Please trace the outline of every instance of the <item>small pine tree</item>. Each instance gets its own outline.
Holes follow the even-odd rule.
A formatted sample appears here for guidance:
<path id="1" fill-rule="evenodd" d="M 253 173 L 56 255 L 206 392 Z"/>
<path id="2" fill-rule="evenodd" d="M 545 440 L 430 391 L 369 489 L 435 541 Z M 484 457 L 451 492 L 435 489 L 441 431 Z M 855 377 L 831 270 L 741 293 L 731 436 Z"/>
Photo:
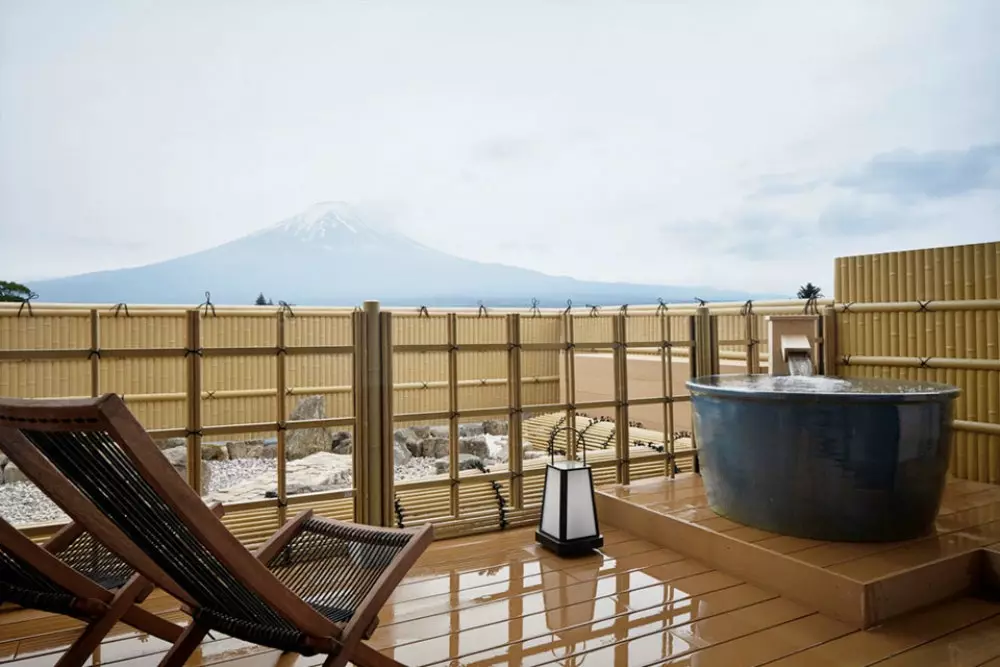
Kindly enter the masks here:
<path id="1" fill-rule="evenodd" d="M 255 302 L 255 305 L 260 306 L 267 305 L 268 303 L 263 294 L 264 293 L 260 293 Z"/>
<path id="2" fill-rule="evenodd" d="M 0 280 L 0 302 L 21 302 L 27 299 L 37 297 L 29 288 L 22 284 L 11 281 L 4 281 Z"/>
<path id="3" fill-rule="evenodd" d="M 808 299 L 819 298 L 823 296 L 820 287 L 814 285 L 810 282 L 807 282 L 804 286 L 800 286 L 797 295 L 797 299 Z"/>

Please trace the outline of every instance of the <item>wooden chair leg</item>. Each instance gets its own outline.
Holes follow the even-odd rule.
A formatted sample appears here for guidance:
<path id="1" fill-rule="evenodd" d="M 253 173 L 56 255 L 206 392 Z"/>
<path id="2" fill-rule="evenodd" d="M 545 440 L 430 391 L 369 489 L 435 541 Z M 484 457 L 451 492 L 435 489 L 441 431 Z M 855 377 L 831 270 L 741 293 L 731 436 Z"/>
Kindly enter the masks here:
<path id="1" fill-rule="evenodd" d="M 181 667 L 198 647 L 209 631 L 208 627 L 192 621 L 183 632 L 181 636 L 159 663 L 159 667 Z"/>
<path id="2" fill-rule="evenodd" d="M 134 605 L 123 615 L 121 620 L 136 629 L 171 643 L 176 642 L 184 631 L 183 627 L 167 620 L 140 607 Z"/>
<path id="3" fill-rule="evenodd" d="M 128 584 L 119 589 L 107 609 L 101 616 L 90 623 L 81 635 L 67 650 L 56 663 L 56 667 L 77 667 L 83 664 L 90 657 L 117 622 L 132 608 L 136 598 L 145 590 L 146 584 L 145 580 L 139 577 L 133 577 Z"/>

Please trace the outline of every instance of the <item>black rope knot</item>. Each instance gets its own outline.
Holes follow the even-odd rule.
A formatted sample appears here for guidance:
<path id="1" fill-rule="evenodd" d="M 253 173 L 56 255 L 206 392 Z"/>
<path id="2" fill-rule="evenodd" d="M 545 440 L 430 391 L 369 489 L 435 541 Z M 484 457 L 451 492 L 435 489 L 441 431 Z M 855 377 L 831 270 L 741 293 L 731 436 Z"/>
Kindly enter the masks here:
<path id="1" fill-rule="evenodd" d="M 488 380 L 485 378 L 481 378 L 480 380 L 480 384 L 481 386 L 485 386 L 488 384 Z"/>
<path id="2" fill-rule="evenodd" d="M 278 305 L 278 313 L 287 313 L 291 317 L 295 316 L 290 304 L 283 300 L 279 300 Z"/>
<path id="3" fill-rule="evenodd" d="M 600 310 L 600 306 L 596 305 L 586 304 L 586 307 L 589 308 L 589 316 L 594 317 L 598 316 Z"/>
<path id="4" fill-rule="evenodd" d="M 216 390 L 208 390 L 207 389 L 205 398 L 206 400 L 214 398 L 216 393 Z"/>
<path id="5" fill-rule="evenodd" d="M 499 511 L 499 523 L 501 530 L 505 529 L 507 525 L 506 512 L 506 500 L 503 498 L 501 486 L 494 480 L 491 484 L 496 497 Z"/>
<path id="6" fill-rule="evenodd" d="M 283 346 L 280 346 L 276 348 L 276 355 L 280 356 L 281 355 L 287 355 L 288 351 L 287 347 Z"/>
<path id="7" fill-rule="evenodd" d="M 563 312 L 564 315 L 569 315 L 572 309 L 572 301 L 571 299 L 567 299 L 566 304 L 567 302 L 567 306 L 566 308 Z"/>
<path id="8" fill-rule="evenodd" d="M 428 389 L 429 387 L 427 382 L 426 381 L 422 381 L 421 384 L 421 389 Z"/>
<path id="9" fill-rule="evenodd" d="M 753 303 L 752 299 L 748 299 L 741 308 L 740 313 L 741 316 L 747 316 L 753 314 Z"/>
<path id="10" fill-rule="evenodd" d="M 538 298 L 532 298 L 531 301 L 530 312 L 532 317 L 540 316 L 541 312 L 538 306 L 539 302 Z"/>
<path id="11" fill-rule="evenodd" d="M 699 303 L 698 304 L 699 307 L 703 307 L 707 305 L 707 302 L 701 298 L 695 297 L 694 300 Z"/>
<path id="12" fill-rule="evenodd" d="M 33 291 L 29 291 L 28 295 L 22 298 L 20 305 L 18 309 L 18 317 L 20 317 L 25 307 L 27 307 L 27 310 L 30 317 L 34 315 L 32 308 L 31 301 L 37 299 L 39 295 Z"/>
<path id="13" fill-rule="evenodd" d="M 623 316 L 627 317 L 628 315 L 628 309 L 629 305 L 627 304 L 623 304 L 620 308 L 620 312 Z"/>
<path id="14" fill-rule="evenodd" d="M 484 317 L 488 317 L 488 313 L 487 309 L 481 299 L 478 303 L 478 312 L 477 317 L 481 318 Z"/>
<path id="15" fill-rule="evenodd" d="M 917 300 L 918 308 L 917 312 L 930 312 L 928 307 L 932 301 L 931 300 L 923 301 Z"/>
<path id="16" fill-rule="evenodd" d="M 853 301 L 850 301 L 852 302 L 848 302 L 843 305 L 843 311 L 844 313 L 848 313 L 852 312 L 851 310 L 852 306 L 857 302 Z"/>
<path id="17" fill-rule="evenodd" d="M 844 355 L 841 361 L 843 366 L 850 366 L 851 364 L 851 355 Z"/>
<path id="18" fill-rule="evenodd" d="M 924 369 L 929 368 L 929 363 L 933 357 L 918 357 L 919 364 L 918 368 Z"/>
<path id="19" fill-rule="evenodd" d="M 186 430 L 185 437 L 192 437 L 190 436 L 202 437 L 203 433 L 201 429 L 195 430 Z"/>
<path id="20" fill-rule="evenodd" d="M 661 348 L 666 349 L 672 349 L 674 345 L 673 341 L 665 340 L 661 342 Z"/>
<path id="21" fill-rule="evenodd" d="M 664 314 L 668 311 L 668 307 L 666 303 L 662 297 L 658 299 L 658 303 L 656 311 L 656 315 Z"/>
<path id="22" fill-rule="evenodd" d="M 520 350 L 522 347 L 520 343 L 508 343 L 507 348 L 508 352 L 510 352 L 516 350 Z"/>
<path id="23" fill-rule="evenodd" d="M 114 313 L 115 317 L 119 316 L 122 310 L 124 310 L 126 317 L 130 317 L 130 313 L 127 304 L 124 302 L 119 302 L 109 309 Z"/>
<path id="24" fill-rule="evenodd" d="M 455 353 L 459 351 L 459 345 L 452 343 L 453 344 L 449 344 L 448 349 L 449 352 Z"/>
<path id="25" fill-rule="evenodd" d="M 422 305 L 418 307 L 418 317 L 419 317 L 423 316 L 428 318 L 430 317 L 429 312 L 426 306 Z"/>
<path id="26" fill-rule="evenodd" d="M 184 348 L 184 357 L 186 358 L 192 355 L 203 357 L 203 349 L 199 347 L 200 348 Z"/>
<path id="27" fill-rule="evenodd" d="M 210 291 L 205 291 L 205 301 L 198 306 L 199 310 L 204 307 L 205 309 L 205 314 L 207 315 L 210 308 L 213 316 L 217 314 L 214 304 L 211 301 L 210 295 Z"/>
<path id="28" fill-rule="evenodd" d="M 95 357 L 100 360 L 101 356 L 101 352 L 100 349 L 95 348 L 89 350 L 87 358 L 89 360 Z"/>

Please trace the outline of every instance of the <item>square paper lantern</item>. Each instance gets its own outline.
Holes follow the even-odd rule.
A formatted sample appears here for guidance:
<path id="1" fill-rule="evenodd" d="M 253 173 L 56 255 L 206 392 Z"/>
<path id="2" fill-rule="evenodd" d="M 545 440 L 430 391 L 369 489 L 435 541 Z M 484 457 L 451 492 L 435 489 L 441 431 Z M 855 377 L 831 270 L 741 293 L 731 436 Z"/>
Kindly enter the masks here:
<path id="1" fill-rule="evenodd" d="M 603 546 L 603 536 L 599 533 L 591 467 L 586 464 L 586 447 L 583 446 L 584 462 L 572 460 L 554 461 L 554 447 L 555 433 L 550 439 L 550 462 L 546 468 L 540 526 L 536 533 L 536 540 L 544 547 L 561 556 L 581 555 Z"/>

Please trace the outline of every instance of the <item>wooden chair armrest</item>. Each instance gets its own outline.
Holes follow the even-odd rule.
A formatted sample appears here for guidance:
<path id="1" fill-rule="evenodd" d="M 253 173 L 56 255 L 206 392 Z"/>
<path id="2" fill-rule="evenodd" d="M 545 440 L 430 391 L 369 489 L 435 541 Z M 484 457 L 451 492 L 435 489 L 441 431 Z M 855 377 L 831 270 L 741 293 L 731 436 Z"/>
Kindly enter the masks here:
<path id="1" fill-rule="evenodd" d="M 254 552 L 254 556 L 259 560 L 265 564 L 281 551 L 295 536 L 301 530 L 302 524 L 311 518 L 313 514 L 313 510 L 309 509 L 301 512 L 283 525 L 264 543 L 257 548 Z"/>
<path id="2" fill-rule="evenodd" d="M 51 537 L 42 545 L 45 550 L 53 554 L 59 553 L 65 549 L 84 532 L 84 528 L 78 523 L 71 521 Z"/>

